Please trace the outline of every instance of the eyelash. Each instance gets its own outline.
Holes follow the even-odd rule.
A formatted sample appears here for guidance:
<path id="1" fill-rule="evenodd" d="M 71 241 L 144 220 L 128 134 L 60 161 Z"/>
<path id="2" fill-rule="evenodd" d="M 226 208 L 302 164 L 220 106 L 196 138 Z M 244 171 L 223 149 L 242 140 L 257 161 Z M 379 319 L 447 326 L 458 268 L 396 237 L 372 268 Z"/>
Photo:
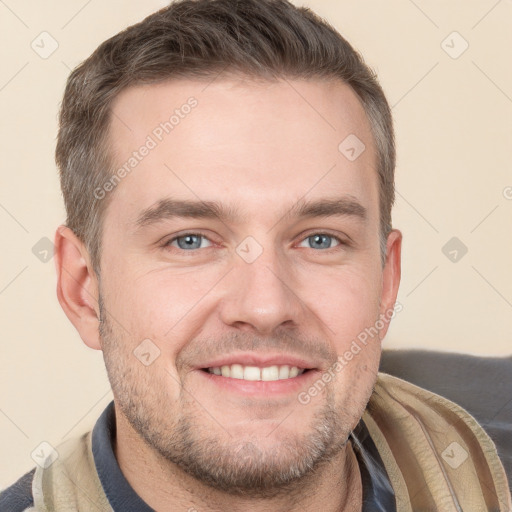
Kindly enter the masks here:
<path id="1" fill-rule="evenodd" d="M 325 235 L 336 240 L 339 244 L 339 245 L 318 251 L 319 252 L 329 253 L 334 250 L 344 247 L 350 246 L 350 243 L 336 235 L 332 234 L 327 231 L 317 231 L 306 235 L 299 241 L 301 242 L 315 235 Z M 203 238 L 208 240 L 213 243 L 215 243 L 202 233 L 194 232 L 185 232 L 185 233 L 178 235 L 166 240 L 161 246 L 168 249 L 171 247 L 170 244 L 180 238 L 188 236 L 194 236 Z M 175 249 L 182 253 L 189 253 L 193 254 L 202 249 L 193 249 L 189 251 L 181 249 L 178 247 L 172 247 L 172 249 Z M 213 247 L 208 247 L 201 250 L 210 249 Z"/>

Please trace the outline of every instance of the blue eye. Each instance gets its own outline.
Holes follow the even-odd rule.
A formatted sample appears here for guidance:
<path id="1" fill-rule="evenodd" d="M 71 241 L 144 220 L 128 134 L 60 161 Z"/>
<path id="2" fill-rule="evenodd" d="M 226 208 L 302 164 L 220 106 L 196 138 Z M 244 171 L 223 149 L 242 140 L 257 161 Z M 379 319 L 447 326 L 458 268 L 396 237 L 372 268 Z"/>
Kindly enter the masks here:
<path id="1" fill-rule="evenodd" d="M 185 234 L 172 238 L 165 242 L 164 247 L 171 247 L 188 252 L 193 252 L 200 249 L 205 249 L 210 247 L 214 244 L 205 236 L 198 233 L 185 233 Z M 317 249 L 322 249 L 327 250 L 339 246 L 347 245 L 343 240 L 336 236 L 319 232 L 308 236 L 302 240 L 298 247 L 303 247 Z M 203 244 L 207 241 L 207 245 Z M 305 243 L 308 245 L 303 245 Z"/>
<path id="2" fill-rule="evenodd" d="M 331 241 L 336 240 L 336 245 L 342 245 L 342 241 L 337 237 L 328 234 L 322 233 L 316 233 L 305 238 L 302 243 L 306 242 L 310 243 L 312 248 L 329 249 L 332 247 Z"/>
<path id="3" fill-rule="evenodd" d="M 176 247 L 173 242 L 176 242 L 178 248 L 183 250 L 198 249 L 202 248 L 200 242 L 209 240 L 204 236 L 199 234 L 188 233 L 183 235 L 173 238 L 166 243 L 166 245 L 170 245 Z"/>

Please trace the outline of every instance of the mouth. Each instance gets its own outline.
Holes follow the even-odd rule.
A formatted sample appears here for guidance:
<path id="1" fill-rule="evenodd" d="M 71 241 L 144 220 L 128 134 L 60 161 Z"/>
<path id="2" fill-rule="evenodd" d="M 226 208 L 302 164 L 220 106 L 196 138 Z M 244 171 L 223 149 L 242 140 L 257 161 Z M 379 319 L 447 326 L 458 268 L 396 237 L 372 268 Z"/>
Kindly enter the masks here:
<path id="1" fill-rule="evenodd" d="M 214 359 L 206 360 L 196 366 L 196 375 L 203 376 L 203 383 L 207 386 L 211 385 L 216 387 L 218 391 L 238 394 L 245 397 L 262 398 L 292 396 L 311 383 L 320 375 L 321 361 L 309 358 L 305 358 L 291 353 L 271 353 L 243 352 L 239 351 L 221 356 Z"/>
<path id="2" fill-rule="evenodd" d="M 210 374 L 232 379 L 236 379 L 250 381 L 265 381 L 263 382 L 293 379 L 311 370 L 311 369 L 288 365 L 273 365 L 261 367 L 257 366 L 245 365 L 237 363 L 233 364 L 203 368 L 201 370 Z"/>

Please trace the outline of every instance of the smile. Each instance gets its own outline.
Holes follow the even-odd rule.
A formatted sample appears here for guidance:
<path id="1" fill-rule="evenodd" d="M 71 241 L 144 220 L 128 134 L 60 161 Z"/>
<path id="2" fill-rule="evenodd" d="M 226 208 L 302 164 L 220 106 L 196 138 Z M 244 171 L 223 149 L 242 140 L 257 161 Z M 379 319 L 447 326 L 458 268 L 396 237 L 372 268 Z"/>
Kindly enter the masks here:
<path id="1" fill-rule="evenodd" d="M 299 368 L 295 366 L 283 365 L 275 365 L 264 367 L 250 366 L 246 366 L 239 364 L 232 364 L 218 367 L 210 367 L 203 370 L 209 373 L 220 376 L 235 379 L 239 379 L 251 381 L 271 381 L 291 379 L 303 374 L 307 370 L 303 368 Z"/>

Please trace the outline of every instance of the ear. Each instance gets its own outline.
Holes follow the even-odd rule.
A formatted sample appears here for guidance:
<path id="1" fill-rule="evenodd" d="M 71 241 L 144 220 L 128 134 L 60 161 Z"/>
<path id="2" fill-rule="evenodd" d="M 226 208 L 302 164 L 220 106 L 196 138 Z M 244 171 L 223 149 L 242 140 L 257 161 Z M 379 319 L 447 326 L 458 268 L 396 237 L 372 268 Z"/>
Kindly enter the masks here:
<path id="1" fill-rule="evenodd" d="M 91 348 L 101 350 L 99 332 L 99 309 L 98 305 L 99 293 L 98 281 L 90 263 L 89 255 L 83 243 L 68 227 L 62 225 L 57 228 L 55 236 L 55 262 L 57 274 L 57 294 L 60 304 L 66 315 L 78 331 L 85 344 Z"/>
<path id="2" fill-rule="evenodd" d="M 401 256 L 402 234 L 399 230 L 393 228 L 388 235 L 386 247 L 386 261 L 383 269 L 380 312 L 380 318 L 383 319 L 384 326 L 380 331 L 380 340 L 384 338 L 388 330 L 391 318 L 391 314 L 395 309 L 395 304 L 398 292 L 401 276 Z"/>

